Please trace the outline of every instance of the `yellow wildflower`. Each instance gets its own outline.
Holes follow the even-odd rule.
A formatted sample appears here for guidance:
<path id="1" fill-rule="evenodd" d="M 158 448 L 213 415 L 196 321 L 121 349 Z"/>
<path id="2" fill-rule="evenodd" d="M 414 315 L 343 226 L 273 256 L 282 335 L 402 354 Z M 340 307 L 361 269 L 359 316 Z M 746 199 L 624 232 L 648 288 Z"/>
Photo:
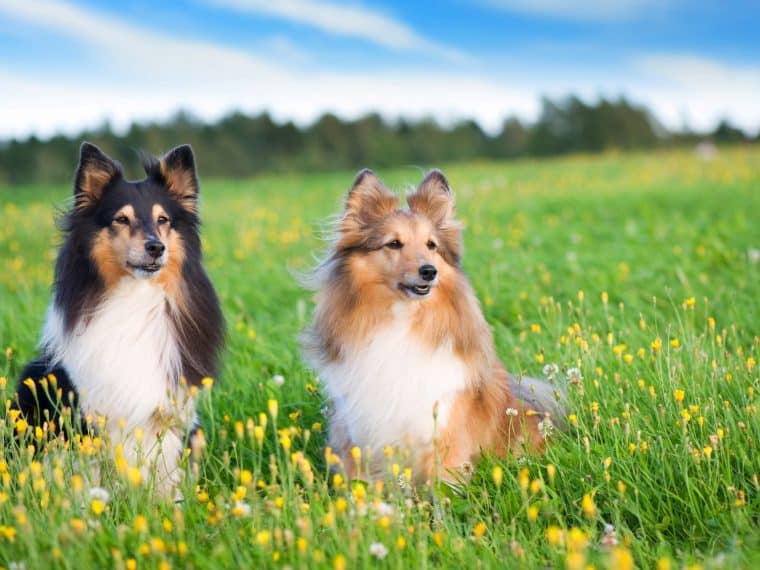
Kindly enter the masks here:
<path id="1" fill-rule="evenodd" d="M 546 529 L 545 534 L 546 538 L 550 545 L 555 546 L 560 545 L 563 541 L 564 537 L 564 533 L 557 525 L 551 525 Z"/>
<path id="2" fill-rule="evenodd" d="M 91 503 L 91 510 L 96 516 L 100 516 L 104 511 L 106 506 L 105 502 L 99 499 L 94 499 Z"/>
<path id="3" fill-rule="evenodd" d="M 584 494 L 581 502 L 581 506 L 584 514 L 587 518 L 591 518 L 595 517 L 597 512 L 597 508 L 592 495 L 588 494 Z"/>
<path id="4" fill-rule="evenodd" d="M 257 533 L 255 539 L 257 544 L 263 548 L 265 548 L 269 545 L 271 538 L 271 533 L 267 530 L 262 530 Z"/>
<path id="5" fill-rule="evenodd" d="M 611 551 L 609 559 L 608 568 L 612 570 L 633 570 L 634 566 L 634 562 L 633 557 L 628 549 L 622 546 L 617 546 Z"/>
<path id="6" fill-rule="evenodd" d="M 142 515 L 136 515 L 133 525 L 134 532 L 142 533 L 147 532 L 148 528 L 148 522 L 146 517 Z"/>
<path id="7" fill-rule="evenodd" d="M 496 465 L 493 469 L 492 474 L 493 480 L 497 487 L 501 487 L 503 480 L 503 471 L 500 466 Z"/>
<path id="8" fill-rule="evenodd" d="M 131 484 L 137 486 L 141 484 L 143 479 L 141 470 L 136 467 L 130 467 L 127 472 L 127 478 Z"/>

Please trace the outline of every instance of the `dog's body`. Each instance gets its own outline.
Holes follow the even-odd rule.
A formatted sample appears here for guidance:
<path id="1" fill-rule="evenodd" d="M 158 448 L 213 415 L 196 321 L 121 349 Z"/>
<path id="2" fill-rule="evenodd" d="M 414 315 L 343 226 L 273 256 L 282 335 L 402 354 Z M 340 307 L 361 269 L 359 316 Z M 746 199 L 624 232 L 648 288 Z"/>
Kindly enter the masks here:
<path id="1" fill-rule="evenodd" d="M 178 147 L 160 159 L 146 162 L 147 179 L 137 182 L 125 181 L 120 166 L 88 142 L 83 144 L 75 184 L 75 204 L 65 217 L 65 239 L 56 264 L 54 295 L 47 315 L 40 346 L 42 355 L 22 372 L 17 390 L 20 412 L 38 423 L 56 420 L 63 406 L 77 406 L 83 417 L 102 418 L 97 427 L 108 435 L 114 445 L 120 444 L 126 460 L 132 465 L 141 464 L 147 478 L 155 474 L 156 487 L 167 494 L 179 480 L 177 465 L 196 415 L 189 387 L 199 385 L 203 377 L 216 375 L 223 338 L 223 321 L 216 294 L 202 266 L 197 205 L 199 187 L 191 147 Z"/>
<path id="2" fill-rule="evenodd" d="M 363 456 L 371 478 L 382 476 L 387 446 L 411 451 L 410 462 L 417 482 L 437 477 L 455 478 L 486 449 L 498 455 L 523 447 L 543 448 L 545 431 L 538 426 L 549 415 L 559 416 L 560 411 L 553 388 L 545 383 L 526 379 L 525 384 L 510 379 L 496 355 L 492 337 L 477 300 L 461 268 L 461 229 L 454 217 L 454 200 L 446 180 L 440 172 L 432 171 L 408 199 L 409 209 L 399 209 L 397 200 L 370 171 L 362 171 L 352 185 L 333 249 L 317 271 L 318 296 L 314 322 L 304 339 L 307 354 L 324 383 L 333 406 L 329 442 L 351 477 L 358 474 L 350 450 L 355 446 L 370 453 Z"/>

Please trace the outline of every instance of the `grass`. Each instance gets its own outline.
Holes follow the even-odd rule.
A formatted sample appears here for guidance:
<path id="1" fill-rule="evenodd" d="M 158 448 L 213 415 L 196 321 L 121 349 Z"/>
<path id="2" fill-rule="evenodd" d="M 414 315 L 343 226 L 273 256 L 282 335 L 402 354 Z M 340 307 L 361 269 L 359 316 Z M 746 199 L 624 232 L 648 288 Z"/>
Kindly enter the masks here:
<path id="1" fill-rule="evenodd" d="M 108 501 L 91 493 L 91 466 L 110 461 L 105 441 L 48 442 L 45 453 L 33 455 L 26 446 L 44 447 L 49 434 L 27 427 L 20 450 L 12 441 L 21 426 L 9 416 L 0 422 L 0 567 L 50 568 L 287 567 L 293 568 L 562 567 L 752 568 L 760 564 L 760 422 L 758 418 L 760 290 L 760 148 L 724 149 L 713 162 L 701 162 L 688 152 L 573 157 L 559 160 L 451 165 L 444 168 L 457 194 L 460 217 L 465 221 L 466 265 L 508 370 L 539 375 L 546 364 L 557 364 L 564 379 L 569 368 L 579 368 L 585 380 L 570 388 L 569 431 L 556 436 L 546 455 L 483 461 L 459 495 L 442 489 L 411 489 L 404 483 L 403 459 L 392 457 L 386 482 L 354 487 L 328 480 L 320 384 L 299 358 L 296 336 L 309 320 L 312 301 L 291 275 L 310 266 L 322 247 L 317 230 L 327 216 L 337 211 L 353 173 L 262 178 L 249 181 L 204 181 L 202 208 L 207 264 L 226 311 L 229 339 L 223 372 L 202 399 L 207 450 L 190 471 L 181 505 L 155 499 L 148 486 L 117 466 L 103 472 Z M 54 247 L 53 205 L 62 205 L 70 190 L 61 186 L 0 189 L 3 222 L 0 232 L 0 342 L 0 401 L 11 399 L 16 374 L 33 353 L 49 295 Z M 379 173 L 398 189 L 421 178 L 413 168 Z"/>

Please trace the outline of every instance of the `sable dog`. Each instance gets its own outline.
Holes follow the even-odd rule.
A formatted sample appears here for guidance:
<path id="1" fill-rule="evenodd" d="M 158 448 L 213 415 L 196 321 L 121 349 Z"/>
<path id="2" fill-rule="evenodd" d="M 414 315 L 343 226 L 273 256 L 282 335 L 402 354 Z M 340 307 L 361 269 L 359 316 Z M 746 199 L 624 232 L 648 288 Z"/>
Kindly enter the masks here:
<path id="1" fill-rule="evenodd" d="M 37 423 L 56 421 L 63 407 L 78 406 L 83 416 L 102 417 L 101 430 L 114 444 L 121 443 L 126 460 L 132 465 L 142 462 L 146 479 L 154 473 L 157 489 L 166 495 L 179 483 L 178 463 L 189 431 L 197 420 L 189 387 L 218 372 L 218 356 L 223 343 L 223 321 L 218 299 L 202 265 L 198 210 L 199 186 L 192 149 L 188 145 L 177 147 L 159 159 L 145 159 L 146 179 L 137 182 L 124 180 L 121 167 L 92 144 L 82 143 L 74 187 L 74 204 L 63 220 L 64 242 L 57 257 L 53 299 L 48 311 L 40 345 L 41 357 L 24 368 L 18 383 L 18 407 L 27 418 Z"/>
<path id="2" fill-rule="evenodd" d="M 339 455 L 349 476 L 359 474 L 349 451 L 355 446 L 363 450 L 369 478 L 383 475 L 383 450 L 388 446 L 411 450 L 411 464 L 417 483 L 435 478 L 455 479 L 486 450 L 500 455 L 526 447 L 542 450 L 551 417 L 562 420 L 559 396 L 549 384 L 535 380 L 510 378 L 496 355 L 492 335 L 462 267 L 461 225 L 455 220 L 455 201 L 446 179 L 440 171 L 431 171 L 407 200 L 408 207 L 400 207 L 397 199 L 369 169 L 360 172 L 348 194 L 334 243 L 315 273 L 317 303 L 313 324 L 303 338 L 306 355 L 323 381 L 333 408 L 329 429 L 329 445 Z"/>

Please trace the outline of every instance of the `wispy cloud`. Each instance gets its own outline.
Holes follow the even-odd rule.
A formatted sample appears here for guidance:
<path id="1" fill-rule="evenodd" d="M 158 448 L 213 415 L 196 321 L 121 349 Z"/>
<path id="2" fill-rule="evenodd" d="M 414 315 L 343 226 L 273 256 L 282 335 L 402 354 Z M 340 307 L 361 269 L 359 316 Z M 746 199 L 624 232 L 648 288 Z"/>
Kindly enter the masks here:
<path id="1" fill-rule="evenodd" d="M 627 20 L 643 16 L 652 10 L 662 6 L 665 2 L 656 0 L 577 0 L 573 1 L 563 0 L 482 0 L 483 4 L 508 11 L 522 13 L 567 20 L 599 21 L 606 22 L 620 20 Z"/>
<path id="2" fill-rule="evenodd" d="M 207 0 L 210 4 L 230 9 L 239 12 L 272 17 L 312 27 L 330 34 L 359 39 L 398 51 L 415 51 L 443 57 L 452 61 L 462 62 L 471 59 L 464 52 L 424 37 L 403 22 L 376 10 L 358 5 L 347 5 L 317 0 Z"/>
<path id="3" fill-rule="evenodd" d="M 3 0 L 0 4 L 0 13 L 19 23 L 67 37 L 77 43 L 97 48 L 86 53 L 106 60 L 112 58 L 119 61 L 121 67 L 120 72 L 135 70 L 142 74 L 154 72 L 161 76 L 186 75 L 188 71 L 196 67 L 212 74 L 209 79 L 229 73 L 219 65 L 238 69 L 242 72 L 277 74 L 277 66 L 242 50 L 208 42 L 175 38 L 163 32 L 159 32 L 133 25 L 101 12 L 83 8 L 67 2 L 58 0 L 37 0 L 30 2 L 23 0 Z"/>

